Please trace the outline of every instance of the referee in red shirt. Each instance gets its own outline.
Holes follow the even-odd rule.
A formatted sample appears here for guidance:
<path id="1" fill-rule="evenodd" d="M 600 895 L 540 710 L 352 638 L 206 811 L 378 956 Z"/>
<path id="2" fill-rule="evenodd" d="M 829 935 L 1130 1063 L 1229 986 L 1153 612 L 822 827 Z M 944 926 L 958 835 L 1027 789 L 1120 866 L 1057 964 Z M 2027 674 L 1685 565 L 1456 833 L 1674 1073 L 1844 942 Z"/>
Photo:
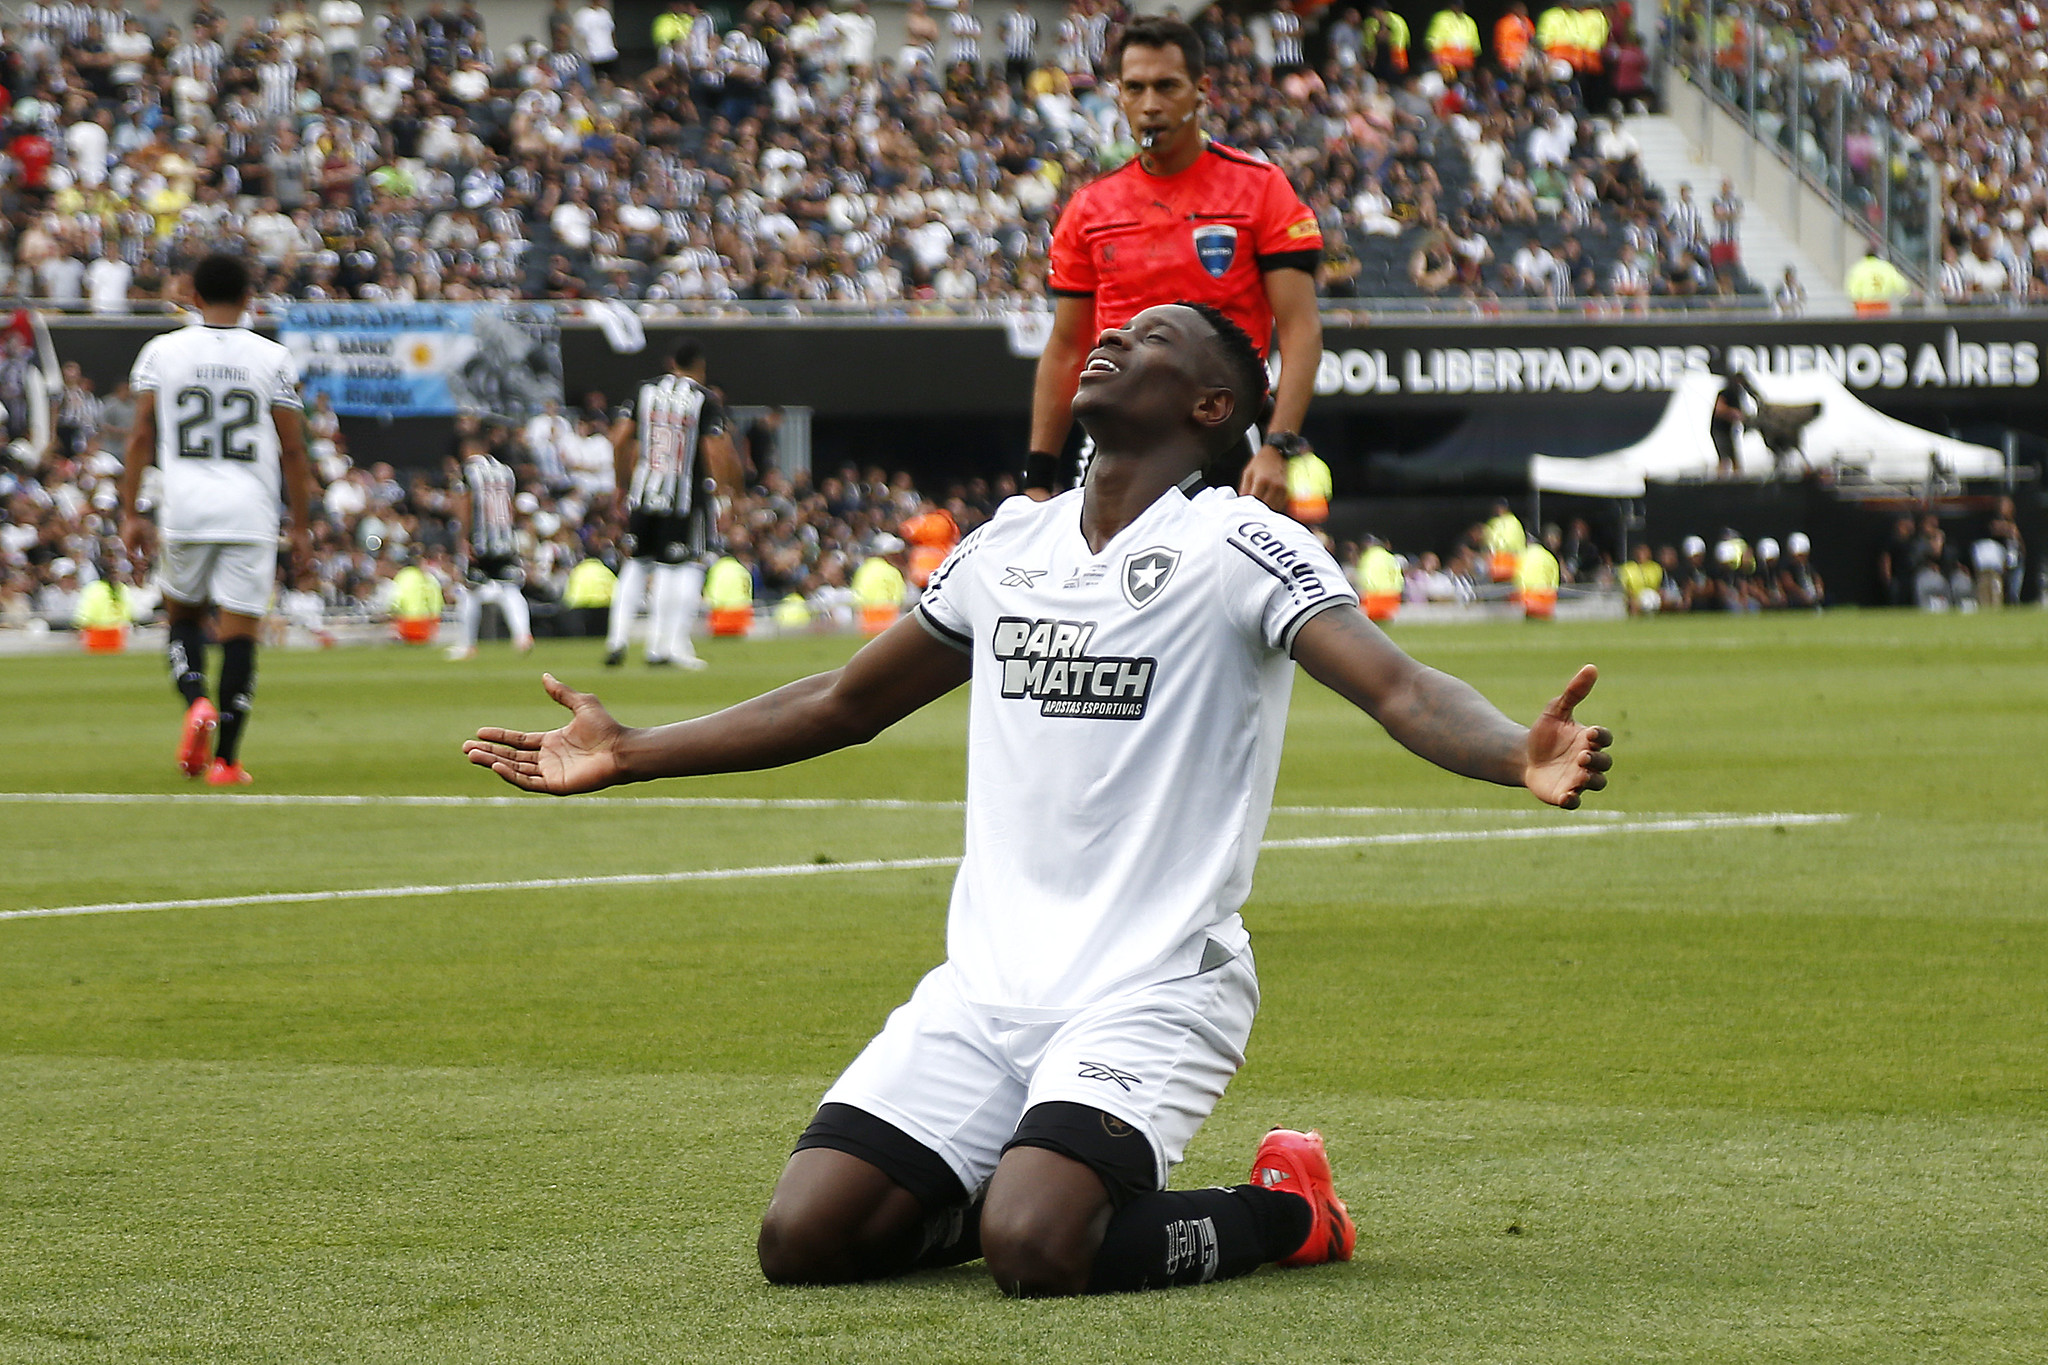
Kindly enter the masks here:
<path id="1" fill-rule="evenodd" d="M 1214 305 L 1238 323 L 1266 355 L 1277 336 L 1282 366 L 1271 423 L 1240 481 L 1239 490 L 1284 509 L 1286 458 L 1307 448 L 1298 431 L 1311 398 L 1322 344 L 1315 285 L 1324 242 L 1316 219 L 1279 168 L 1208 140 L 1199 119 L 1210 88 L 1201 39 L 1179 19 L 1146 16 L 1129 24 L 1118 50 L 1119 108 L 1142 149 L 1137 158 L 1076 192 L 1054 229 L 1049 288 L 1055 299 L 1053 327 L 1036 372 L 1026 490 L 1039 498 L 1058 490 L 1079 371 L 1096 338 L 1149 307 L 1183 300 Z"/>

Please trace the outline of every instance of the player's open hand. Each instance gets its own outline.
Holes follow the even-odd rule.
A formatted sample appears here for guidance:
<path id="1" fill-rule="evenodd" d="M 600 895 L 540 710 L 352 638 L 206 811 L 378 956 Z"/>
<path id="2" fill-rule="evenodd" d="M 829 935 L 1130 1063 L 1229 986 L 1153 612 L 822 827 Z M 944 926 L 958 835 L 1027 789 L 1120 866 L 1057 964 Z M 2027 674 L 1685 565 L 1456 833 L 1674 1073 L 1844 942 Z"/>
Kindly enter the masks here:
<path id="1" fill-rule="evenodd" d="M 1238 493 L 1255 498 L 1277 511 L 1285 511 L 1288 500 L 1285 457 L 1271 446 L 1263 446 L 1247 463 L 1241 478 Z"/>
<path id="2" fill-rule="evenodd" d="M 1606 751 L 1612 742 L 1612 733 L 1604 727 L 1581 725 L 1574 718 L 1574 709 L 1588 696 L 1598 677 L 1597 669 L 1591 664 L 1582 667 L 1559 696 L 1552 701 L 1528 732 L 1524 785 L 1542 801 L 1567 809 L 1577 809 L 1583 792 L 1603 790 L 1607 783 L 1606 774 L 1613 761 Z"/>
<path id="3" fill-rule="evenodd" d="M 600 790 L 621 780 L 615 751 L 623 729 L 592 694 L 577 692 L 546 673 L 542 682 L 549 695 L 572 713 L 567 725 L 545 733 L 517 732 L 495 727 L 481 727 L 475 739 L 465 742 L 462 749 L 472 763 L 489 768 L 507 782 L 527 790 L 562 795 Z"/>

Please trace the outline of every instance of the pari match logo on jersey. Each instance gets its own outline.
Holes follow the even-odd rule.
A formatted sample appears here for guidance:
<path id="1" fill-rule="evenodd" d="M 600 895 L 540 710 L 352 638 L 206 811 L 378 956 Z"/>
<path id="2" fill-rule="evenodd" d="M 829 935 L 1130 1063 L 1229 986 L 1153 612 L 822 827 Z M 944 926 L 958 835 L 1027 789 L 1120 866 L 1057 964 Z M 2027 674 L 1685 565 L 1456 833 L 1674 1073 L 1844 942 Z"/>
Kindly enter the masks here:
<path id="1" fill-rule="evenodd" d="M 1158 663 L 1154 657 L 1093 655 L 1089 649 L 1099 623 L 1051 618 L 1032 619 L 1006 616 L 999 619 L 992 637 L 993 654 L 1001 667 L 1001 694 L 1005 699 L 1037 701 L 1042 716 L 1089 719 L 1140 720 L 1145 716 Z"/>
<path id="2" fill-rule="evenodd" d="M 1195 252 L 1200 265 L 1213 277 L 1220 279 L 1229 271 L 1236 257 L 1238 229 L 1226 224 L 1201 224 L 1192 229 Z"/>

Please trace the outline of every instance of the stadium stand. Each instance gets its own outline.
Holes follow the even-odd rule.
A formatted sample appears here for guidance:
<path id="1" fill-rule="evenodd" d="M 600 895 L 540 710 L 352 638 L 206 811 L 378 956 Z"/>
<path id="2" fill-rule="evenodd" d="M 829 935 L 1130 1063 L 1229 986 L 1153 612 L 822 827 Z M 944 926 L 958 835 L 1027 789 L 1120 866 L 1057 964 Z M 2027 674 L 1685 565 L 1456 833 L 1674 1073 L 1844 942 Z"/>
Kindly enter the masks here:
<path id="1" fill-rule="evenodd" d="M 1875 236 L 1888 236 L 1894 260 L 1933 277 L 1929 283 L 1950 304 L 2037 299 L 2048 285 L 2048 198 L 2034 126 L 2048 66 L 2048 42 L 2038 5 L 1965 0 L 1941 5 L 1912 0 L 1870 5 L 1834 0 L 1777 0 L 1752 8 L 1693 0 L 1673 10 L 1673 58 L 1732 107 L 1752 114 L 1757 135 L 1780 146 Z"/>
<path id="2" fill-rule="evenodd" d="M 107 309 L 159 297 L 200 246 L 240 238 L 264 265 L 266 299 L 630 298 L 884 307 L 911 304 L 1030 306 L 1040 298 L 1049 220 L 1065 192 L 1132 153 L 1098 69 L 1118 15 L 1107 0 L 1079 0 L 1019 89 L 991 43 L 981 65 L 873 55 L 873 41 L 825 5 L 758 0 L 726 31 L 688 2 L 669 13 L 659 62 L 638 77 L 596 60 L 565 15 L 546 40 L 493 47 L 474 8 L 386 9 L 364 24 L 319 20 L 298 0 L 284 0 L 267 19 L 231 23 L 202 3 L 183 24 L 62 0 L 19 10 L 0 61 L 9 132 L 0 244 L 0 293 Z M 1283 164 L 1358 258 L 1339 249 L 1331 292 L 1356 296 L 1417 295 L 1409 260 L 1461 209 L 1482 233 L 1494 215 L 1465 194 L 1508 170 L 1517 213 L 1533 201 L 1546 248 L 1577 240 L 1592 293 L 1603 292 L 1631 215 L 1658 207 L 1600 145 L 1606 130 L 1585 117 L 1572 84 L 1529 88 L 1479 67 L 1447 88 L 1430 72 L 1403 89 L 1376 81 L 1344 37 L 1349 12 L 1327 20 L 1322 65 L 1276 68 L 1269 27 L 1211 8 L 1200 19 L 1217 86 L 1212 125 L 1224 140 Z M 1496 241 L 1493 261 L 1459 293 L 1526 293 L 1503 275 L 1512 251 Z M 1701 283 L 1673 251 L 1651 290 L 1682 295 Z"/>

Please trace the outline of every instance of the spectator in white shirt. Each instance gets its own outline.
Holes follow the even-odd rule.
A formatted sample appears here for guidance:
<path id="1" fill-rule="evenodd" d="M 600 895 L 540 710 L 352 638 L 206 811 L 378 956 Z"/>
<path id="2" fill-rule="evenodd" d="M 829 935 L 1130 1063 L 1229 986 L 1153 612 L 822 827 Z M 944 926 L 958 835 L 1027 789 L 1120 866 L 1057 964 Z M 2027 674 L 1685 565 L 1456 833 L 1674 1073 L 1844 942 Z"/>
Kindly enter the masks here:
<path id="1" fill-rule="evenodd" d="M 336 78 L 344 78 L 353 75 L 360 46 L 360 32 L 365 16 L 359 0 L 323 0 L 317 13 L 326 37 L 326 45 Z"/>
<path id="2" fill-rule="evenodd" d="M 111 313 L 125 311 L 134 271 L 121 256 L 117 244 L 110 239 L 100 257 L 85 269 L 85 287 L 94 312 Z"/>
<path id="3" fill-rule="evenodd" d="M 572 185 L 550 215 L 550 227 L 557 241 L 564 247 L 577 252 L 587 252 L 591 244 L 596 215 L 587 203 L 587 193 L 580 183 Z"/>
<path id="4" fill-rule="evenodd" d="M 852 7 L 836 17 L 841 59 L 848 70 L 873 68 L 876 39 L 876 23 L 869 11 L 867 0 L 857 0 Z"/>
<path id="5" fill-rule="evenodd" d="M 1559 262 L 1535 237 L 1530 237 L 1511 259 L 1510 266 L 1523 294 L 1534 297 L 1550 297 L 1555 291 Z"/>
<path id="6" fill-rule="evenodd" d="M 615 40 L 615 18 L 606 0 L 585 0 L 585 4 L 571 15 L 578 50 L 597 72 L 609 75 L 619 55 Z"/>
<path id="7" fill-rule="evenodd" d="M 83 188 L 96 188 L 105 182 L 108 170 L 112 120 L 111 112 L 103 107 L 94 111 L 91 116 L 72 123 L 65 130 L 64 139 L 77 182 Z"/>

